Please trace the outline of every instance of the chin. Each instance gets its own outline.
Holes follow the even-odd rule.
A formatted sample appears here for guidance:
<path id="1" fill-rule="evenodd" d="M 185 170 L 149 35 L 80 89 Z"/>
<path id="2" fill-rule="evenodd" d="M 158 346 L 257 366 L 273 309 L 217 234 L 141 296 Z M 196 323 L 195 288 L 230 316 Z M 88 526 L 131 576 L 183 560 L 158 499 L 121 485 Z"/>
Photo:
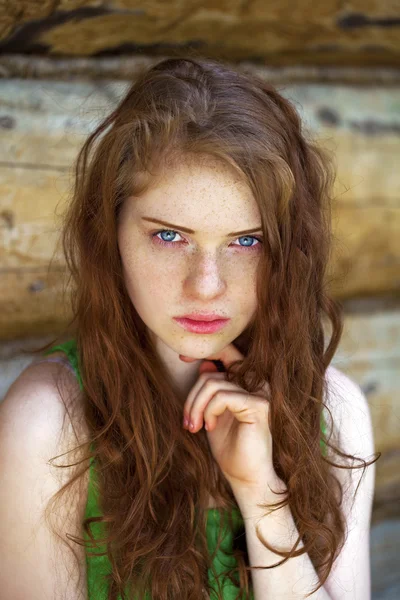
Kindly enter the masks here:
<path id="1" fill-rule="evenodd" d="M 205 342 L 200 339 L 198 343 L 184 344 L 180 345 L 174 350 L 179 354 L 198 360 L 205 360 L 208 356 L 220 351 L 228 345 L 233 341 L 229 338 L 225 339 L 227 340 L 216 339 Z"/>

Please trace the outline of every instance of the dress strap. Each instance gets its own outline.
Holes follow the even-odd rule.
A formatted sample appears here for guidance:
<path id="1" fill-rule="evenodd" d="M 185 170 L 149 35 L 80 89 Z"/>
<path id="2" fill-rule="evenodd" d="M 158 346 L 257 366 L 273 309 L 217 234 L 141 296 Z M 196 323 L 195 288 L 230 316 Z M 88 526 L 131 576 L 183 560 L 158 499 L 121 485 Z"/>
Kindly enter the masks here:
<path id="1" fill-rule="evenodd" d="M 75 376 L 75 371 L 69 361 L 64 359 L 60 357 L 55 357 L 51 358 L 45 359 L 35 362 L 34 364 L 39 364 L 47 362 L 57 362 L 61 364 L 64 364 Z"/>
<path id="2" fill-rule="evenodd" d="M 75 338 L 68 341 L 57 345 L 52 347 L 43 354 L 46 356 L 54 352 L 61 351 L 65 353 L 67 357 L 78 380 L 79 385 L 82 391 L 83 389 L 83 385 L 80 372 L 78 351 L 76 342 Z M 56 358 L 54 356 L 54 361 Z"/>

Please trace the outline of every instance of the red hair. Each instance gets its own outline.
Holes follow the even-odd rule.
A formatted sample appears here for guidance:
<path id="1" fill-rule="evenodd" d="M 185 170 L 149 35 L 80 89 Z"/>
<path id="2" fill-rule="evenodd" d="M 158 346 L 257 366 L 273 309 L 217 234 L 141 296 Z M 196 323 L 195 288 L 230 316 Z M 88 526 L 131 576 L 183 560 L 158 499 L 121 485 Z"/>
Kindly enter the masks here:
<path id="1" fill-rule="evenodd" d="M 109 600 L 115 600 L 127 590 L 140 596 L 148 588 L 152 599 L 201 598 L 211 563 L 206 540 L 204 507 L 210 493 L 227 511 L 236 506 L 234 495 L 211 456 L 204 429 L 189 437 L 181 425 L 183 401 L 156 353 L 145 326 L 135 310 L 125 288 L 117 242 L 117 220 L 125 198 L 145 192 L 155 174 L 185 157 L 206 154 L 229 164 L 248 182 L 261 213 L 264 240 L 257 278 L 258 307 L 253 320 L 235 343 L 245 358 L 234 372 L 228 369 L 227 378 L 253 394 L 267 380 L 271 388 L 270 427 L 273 434 L 273 465 L 289 491 L 282 503 L 289 505 L 305 547 L 323 585 L 345 541 L 345 521 L 341 505 L 341 486 L 331 469 L 333 455 L 353 459 L 332 442 L 337 437 L 332 419 L 325 436 L 320 429 L 326 391 L 326 371 L 338 347 L 343 327 L 342 305 L 328 294 L 326 276 L 331 250 L 331 199 L 335 172 L 330 155 L 304 134 L 301 120 L 293 104 L 266 81 L 214 60 L 173 57 L 141 72 L 117 106 L 88 137 L 77 158 L 73 197 L 65 215 L 62 244 L 72 282 L 69 291 L 73 317 L 67 328 L 77 342 L 81 363 L 84 411 L 98 470 L 99 500 L 106 530 L 105 542 L 112 570 L 109 576 Z M 229 575 L 246 595 L 249 588 L 249 565 L 243 535 L 236 536 L 234 552 L 238 566 Z M 330 321 L 332 335 L 326 341 L 322 319 Z M 321 453 L 321 434 L 330 453 Z M 89 534 L 92 519 L 83 524 Z"/>

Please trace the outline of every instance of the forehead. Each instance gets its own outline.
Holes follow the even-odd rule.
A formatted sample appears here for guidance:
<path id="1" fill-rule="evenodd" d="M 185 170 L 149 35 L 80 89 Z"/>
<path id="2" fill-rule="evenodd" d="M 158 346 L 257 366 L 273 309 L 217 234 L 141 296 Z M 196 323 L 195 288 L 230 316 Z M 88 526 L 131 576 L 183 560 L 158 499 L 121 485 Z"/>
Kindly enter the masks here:
<path id="1" fill-rule="evenodd" d="M 198 188 L 206 190 L 208 186 L 212 185 L 221 188 L 239 187 L 244 189 L 248 187 L 248 183 L 244 175 L 239 169 L 216 157 L 201 154 L 197 156 L 195 155 L 186 156 L 181 159 L 174 159 L 169 161 L 166 159 L 158 166 L 151 169 L 151 174 L 147 171 L 147 185 L 144 190 L 143 194 L 137 196 L 147 197 L 149 192 L 156 189 L 183 188 Z M 146 175 L 142 174 L 140 176 L 144 179 Z"/>
<path id="2" fill-rule="evenodd" d="M 237 227 L 243 227 L 243 223 L 253 226 L 258 223 L 259 213 L 257 205 L 247 181 L 231 165 L 209 157 L 193 160 L 185 160 L 168 169 L 164 168 L 162 172 L 154 178 L 143 194 L 128 199 L 133 204 L 136 216 L 149 215 L 166 220 L 178 217 L 181 224 L 190 227 L 189 222 L 184 222 L 184 218 L 191 219 L 195 218 L 196 226 L 201 219 L 212 219 L 215 225 L 222 221 L 230 231 Z"/>

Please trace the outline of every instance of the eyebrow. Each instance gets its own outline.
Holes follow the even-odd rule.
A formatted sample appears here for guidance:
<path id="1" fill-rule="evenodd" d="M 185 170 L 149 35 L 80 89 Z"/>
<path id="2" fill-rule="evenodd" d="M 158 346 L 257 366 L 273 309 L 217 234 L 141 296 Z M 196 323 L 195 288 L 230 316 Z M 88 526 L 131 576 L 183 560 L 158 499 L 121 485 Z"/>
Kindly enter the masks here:
<path id="1" fill-rule="evenodd" d="M 197 233 L 193 230 L 179 225 L 175 225 L 159 219 L 155 219 L 150 217 L 143 216 L 142 219 L 143 220 L 160 224 L 168 227 L 175 230 L 175 229 L 180 230 L 186 233 L 193 234 Z M 258 231 L 262 231 L 262 227 L 256 227 L 251 229 L 234 232 L 227 234 L 228 237 L 241 235 L 258 232 Z"/>

